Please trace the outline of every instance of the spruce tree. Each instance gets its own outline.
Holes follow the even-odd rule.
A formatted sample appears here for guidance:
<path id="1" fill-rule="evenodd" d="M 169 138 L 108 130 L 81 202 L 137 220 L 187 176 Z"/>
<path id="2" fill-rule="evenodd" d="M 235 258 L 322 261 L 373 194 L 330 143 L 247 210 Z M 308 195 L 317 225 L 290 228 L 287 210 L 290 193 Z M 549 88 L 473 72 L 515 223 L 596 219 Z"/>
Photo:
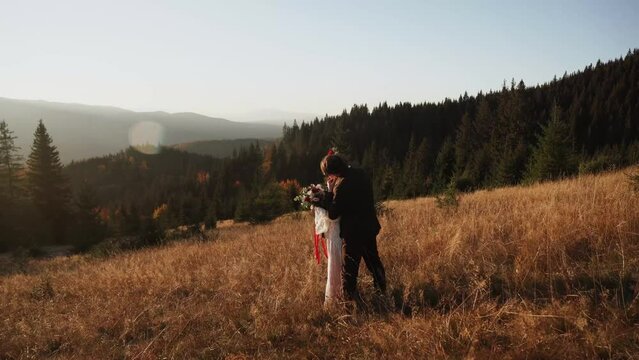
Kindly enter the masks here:
<path id="1" fill-rule="evenodd" d="M 393 190 L 396 185 L 396 175 L 398 172 L 397 165 L 387 165 L 382 175 L 379 194 L 380 199 L 387 199 L 391 197 Z"/>
<path id="2" fill-rule="evenodd" d="M 23 234 L 20 234 L 20 227 L 22 211 L 22 203 L 18 201 L 22 192 L 20 191 L 22 166 L 21 162 L 22 158 L 17 153 L 19 149 L 14 143 L 15 137 L 8 127 L 7 123 L 3 120 L 0 124 L 0 235 L 0 251 L 8 250 L 18 244 L 18 240 L 24 238 Z"/>
<path id="3" fill-rule="evenodd" d="M 332 138 L 331 145 L 337 149 L 338 153 L 347 159 L 351 160 L 352 152 L 351 144 L 350 139 L 350 132 L 346 126 L 346 119 L 344 114 L 342 117 L 336 121 L 336 125 L 333 134 Z"/>
<path id="4" fill-rule="evenodd" d="M 451 140 L 447 138 L 442 145 L 436 158 L 434 172 L 435 176 L 434 187 L 433 191 L 437 193 L 443 191 L 448 185 L 454 176 L 455 160 L 455 149 Z"/>
<path id="5" fill-rule="evenodd" d="M 401 177 L 398 181 L 395 187 L 396 196 L 400 198 L 413 196 L 411 187 L 413 180 L 413 176 L 414 162 L 416 150 L 416 140 L 414 134 L 412 134 L 409 143 L 408 148 L 403 161 L 402 166 L 402 170 Z"/>
<path id="6" fill-rule="evenodd" d="M 415 191 L 415 196 L 425 195 L 429 189 L 426 179 L 428 171 L 429 150 L 429 146 L 425 137 L 420 143 L 416 151 L 414 162 L 415 167 L 413 173 L 413 184 Z"/>
<path id="7" fill-rule="evenodd" d="M 544 127 L 537 146 L 533 154 L 528 176 L 529 180 L 536 181 L 540 181 L 554 179 L 564 175 L 570 175 L 576 171 L 576 157 L 572 150 L 572 141 L 570 137 L 570 128 L 561 118 L 561 110 L 558 105 L 554 104 L 551 113 L 551 118 L 548 124 Z"/>
<path id="8" fill-rule="evenodd" d="M 519 183 L 524 173 L 526 165 L 527 153 L 526 147 L 522 141 L 511 151 L 505 151 L 497 163 L 496 171 L 494 175 L 493 185 L 500 186 L 504 186 L 513 185 Z"/>
<path id="9" fill-rule="evenodd" d="M 85 182 L 81 186 L 74 203 L 75 207 L 74 217 L 75 219 L 73 228 L 75 244 L 80 250 L 85 250 L 102 241 L 106 235 L 106 227 L 103 223 L 99 215 L 100 210 L 95 190 Z"/>
<path id="10" fill-rule="evenodd" d="M 470 188 L 479 186 L 488 185 L 490 174 L 494 165 L 494 160 L 491 142 L 491 135 L 495 127 L 495 116 L 486 97 L 482 96 L 478 103 L 476 117 L 472 123 L 471 130 L 472 135 L 467 139 L 471 142 L 469 156 L 466 160 L 466 167 L 460 179 L 460 184 L 465 188 Z"/>
<path id="11" fill-rule="evenodd" d="M 416 139 L 412 136 L 409 144 L 409 148 L 403 166 L 402 183 L 400 196 L 411 198 L 426 194 L 426 167 L 428 146 L 426 140 L 427 139 L 422 139 L 418 147 L 416 144 Z"/>
<path id="12" fill-rule="evenodd" d="M 215 229 L 217 224 L 216 205 L 214 201 L 211 201 L 207 209 L 207 211 L 204 217 L 203 222 L 205 227 L 209 229 Z"/>
<path id="13" fill-rule="evenodd" d="M 377 157 L 378 155 L 376 143 L 374 140 L 369 147 L 364 151 L 364 153 L 361 166 L 367 171 L 372 178 L 376 178 L 376 171 L 379 167 L 378 159 Z"/>
<path id="14" fill-rule="evenodd" d="M 472 143 L 473 139 L 471 116 L 466 112 L 462 118 L 456 134 L 455 147 L 455 159 L 456 157 L 455 167 L 456 177 L 461 177 L 468 164 L 470 158 L 472 154 Z"/>
<path id="15" fill-rule="evenodd" d="M 20 189 L 22 166 L 22 158 L 17 152 L 21 149 L 15 145 L 14 141 L 17 137 L 13 136 L 13 131 L 10 131 L 7 123 L 4 120 L 0 122 L 0 196 L 5 197 L 7 201 L 14 202 L 20 193 Z"/>
<path id="16" fill-rule="evenodd" d="M 27 163 L 27 172 L 28 188 L 33 204 L 39 212 L 42 220 L 48 227 L 49 233 L 43 233 L 42 237 L 51 239 L 58 243 L 62 243 L 64 239 L 68 217 L 70 194 L 67 180 L 62 173 L 62 166 L 57 148 L 52 144 L 52 140 L 47 131 L 41 119 L 34 134 L 34 140 Z"/>

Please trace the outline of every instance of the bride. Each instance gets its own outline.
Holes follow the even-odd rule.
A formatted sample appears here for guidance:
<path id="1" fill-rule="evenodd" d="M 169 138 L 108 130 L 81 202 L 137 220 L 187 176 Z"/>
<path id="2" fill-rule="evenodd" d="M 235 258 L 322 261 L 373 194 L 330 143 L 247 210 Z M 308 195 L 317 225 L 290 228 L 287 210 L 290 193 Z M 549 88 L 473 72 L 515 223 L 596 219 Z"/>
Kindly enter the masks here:
<path id="1" fill-rule="evenodd" d="M 315 219 L 315 233 L 323 236 L 326 242 L 326 254 L 328 258 L 327 277 L 325 292 L 325 298 L 324 305 L 329 306 L 343 300 L 342 281 L 342 239 L 340 236 L 340 219 L 330 220 L 327 210 L 315 205 L 314 209 Z M 327 184 L 327 188 L 328 192 L 333 192 L 336 180 L 329 177 Z"/>

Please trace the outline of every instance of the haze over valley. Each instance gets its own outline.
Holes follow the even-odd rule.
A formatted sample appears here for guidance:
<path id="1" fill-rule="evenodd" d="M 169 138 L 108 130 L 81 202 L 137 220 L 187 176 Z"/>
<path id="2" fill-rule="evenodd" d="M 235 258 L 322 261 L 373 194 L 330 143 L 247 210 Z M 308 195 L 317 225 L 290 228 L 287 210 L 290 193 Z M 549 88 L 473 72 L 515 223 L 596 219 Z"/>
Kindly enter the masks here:
<path id="1" fill-rule="evenodd" d="M 24 156 L 28 155 L 33 139 L 33 133 L 39 119 L 43 120 L 59 150 L 61 159 L 63 163 L 117 152 L 131 145 L 130 130 L 134 125 L 141 123 L 154 123 L 159 125 L 160 133 L 159 139 L 161 145 L 170 145 L 212 140 L 259 138 L 272 139 L 281 136 L 282 126 L 268 123 L 235 122 L 226 119 L 210 117 L 190 112 L 175 113 L 159 112 L 136 112 L 115 107 L 97 106 L 52 102 L 36 100 L 19 100 L 0 97 L 0 120 L 5 120 L 17 136 L 16 145 L 21 148 L 20 152 Z"/>

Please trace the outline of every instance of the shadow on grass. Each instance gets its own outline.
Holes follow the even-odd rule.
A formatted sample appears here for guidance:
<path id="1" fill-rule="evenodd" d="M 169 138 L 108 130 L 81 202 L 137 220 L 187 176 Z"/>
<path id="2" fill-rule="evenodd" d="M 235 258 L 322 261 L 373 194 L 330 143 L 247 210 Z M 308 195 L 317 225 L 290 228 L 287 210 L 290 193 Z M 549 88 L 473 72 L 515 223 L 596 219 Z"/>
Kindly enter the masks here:
<path id="1" fill-rule="evenodd" d="M 409 316 L 428 310 L 433 310 L 442 313 L 448 313 L 456 309 L 471 308 L 476 304 L 486 301 L 503 304 L 511 300 L 526 300 L 532 303 L 542 305 L 547 304 L 554 300 L 563 300 L 577 296 L 588 299 L 593 306 L 599 305 L 603 302 L 614 305 L 622 309 L 627 309 L 638 295 L 639 287 L 639 278 L 630 274 L 622 276 L 612 273 L 595 276 L 584 274 L 576 275 L 568 279 L 562 275 L 547 276 L 543 278 L 532 278 L 517 284 L 504 276 L 495 275 L 482 279 L 452 279 L 436 282 L 426 282 L 417 284 L 408 288 L 402 285 L 397 285 L 390 290 L 389 299 L 394 312 Z"/>

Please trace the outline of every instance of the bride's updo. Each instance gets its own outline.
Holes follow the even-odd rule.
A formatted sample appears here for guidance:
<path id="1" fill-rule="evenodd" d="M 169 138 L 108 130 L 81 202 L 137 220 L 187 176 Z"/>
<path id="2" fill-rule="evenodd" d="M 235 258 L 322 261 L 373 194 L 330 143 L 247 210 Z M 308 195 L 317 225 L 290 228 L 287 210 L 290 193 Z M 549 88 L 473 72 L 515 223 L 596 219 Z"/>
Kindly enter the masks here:
<path id="1" fill-rule="evenodd" d="M 322 159 L 320 163 L 320 168 L 322 172 L 325 176 L 330 175 L 339 175 L 337 176 L 343 175 L 345 171 L 348 167 L 348 165 L 344 159 L 340 155 L 336 154 L 329 154 Z"/>

